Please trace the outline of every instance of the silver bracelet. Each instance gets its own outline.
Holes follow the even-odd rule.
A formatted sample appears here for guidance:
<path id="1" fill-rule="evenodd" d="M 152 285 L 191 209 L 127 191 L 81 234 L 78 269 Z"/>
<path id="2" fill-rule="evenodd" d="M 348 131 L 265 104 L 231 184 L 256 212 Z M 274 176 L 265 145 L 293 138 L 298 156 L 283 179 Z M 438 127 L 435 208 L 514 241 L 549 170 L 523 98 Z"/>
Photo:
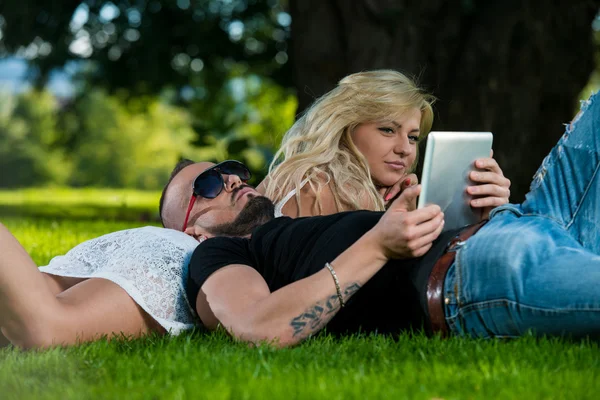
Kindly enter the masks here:
<path id="1" fill-rule="evenodd" d="M 340 286 L 338 278 L 335 271 L 331 265 L 328 261 L 325 265 L 325 266 L 330 272 L 333 278 L 336 289 L 337 295 L 340 303 L 340 307 L 343 308 L 345 305 L 342 295 Z"/>

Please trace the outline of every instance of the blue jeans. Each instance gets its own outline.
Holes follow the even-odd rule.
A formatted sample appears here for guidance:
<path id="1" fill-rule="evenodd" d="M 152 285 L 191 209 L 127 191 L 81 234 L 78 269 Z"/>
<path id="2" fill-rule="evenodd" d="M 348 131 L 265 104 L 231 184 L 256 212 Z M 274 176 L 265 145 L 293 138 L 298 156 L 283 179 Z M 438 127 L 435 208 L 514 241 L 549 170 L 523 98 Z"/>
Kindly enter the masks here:
<path id="1" fill-rule="evenodd" d="M 444 285 L 446 320 L 453 334 L 480 337 L 517 337 L 529 331 L 539 335 L 600 336 L 600 213 L 600 94 L 596 94 L 582 104 L 581 111 L 567 128 L 566 132 L 543 162 L 535 176 L 525 202 L 519 205 L 509 204 L 492 210 L 490 221 L 458 250 L 454 265 L 449 269 Z"/>

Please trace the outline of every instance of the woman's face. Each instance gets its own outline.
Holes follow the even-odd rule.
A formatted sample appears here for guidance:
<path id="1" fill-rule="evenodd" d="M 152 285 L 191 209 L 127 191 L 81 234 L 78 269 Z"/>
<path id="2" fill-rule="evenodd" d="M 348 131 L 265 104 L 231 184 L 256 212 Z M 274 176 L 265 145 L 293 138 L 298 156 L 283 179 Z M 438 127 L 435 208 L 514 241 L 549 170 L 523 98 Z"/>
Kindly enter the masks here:
<path id="1" fill-rule="evenodd" d="M 421 114 L 420 110 L 415 108 L 406 112 L 399 118 L 359 124 L 351 134 L 351 138 L 358 149 L 367 159 L 373 181 L 378 186 L 388 187 L 393 185 L 403 178 L 415 161 L 420 130 Z"/>

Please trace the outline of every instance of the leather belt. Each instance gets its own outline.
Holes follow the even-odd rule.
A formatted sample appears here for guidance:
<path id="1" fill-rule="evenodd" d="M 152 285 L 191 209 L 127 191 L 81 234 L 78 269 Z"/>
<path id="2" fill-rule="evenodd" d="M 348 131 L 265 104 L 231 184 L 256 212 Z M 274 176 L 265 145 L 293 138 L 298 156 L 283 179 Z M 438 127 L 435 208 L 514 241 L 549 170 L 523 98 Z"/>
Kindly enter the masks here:
<path id="1" fill-rule="evenodd" d="M 443 297 L 443 291 L 444 281 L 448 270 L 454 261 L 456 252 L 464 243 L 469 238 L 477 232 L 489 220 L 484 220 L 474 225 L 471 225 L 465 228 L 452 239 L 449 243 L 444 254 L 437 260 L 430 274 L 427 285 L 427 299 L 431 328 L 434 333 L 440 333 L 442 337 L 448 336 L 448 327 L 446 323 L 445 317 Z"/>

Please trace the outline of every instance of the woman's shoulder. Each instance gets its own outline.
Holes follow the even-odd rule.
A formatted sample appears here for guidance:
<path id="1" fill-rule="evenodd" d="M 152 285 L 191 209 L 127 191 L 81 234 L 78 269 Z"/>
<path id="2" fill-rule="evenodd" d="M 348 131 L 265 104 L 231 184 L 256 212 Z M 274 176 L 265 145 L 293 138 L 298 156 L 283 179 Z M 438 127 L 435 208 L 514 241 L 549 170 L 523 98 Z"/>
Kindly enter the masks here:
<path id="1" fill-rule="evenodd" d="M 291 196 L 282 208 L 282 214 L 292 217 L 301 217 L 333 214 L 344 210 L 344 207 L 335 199 L 340 197 L 335 195 L 337 189 L 330 179 L 324 176 L 319 176 L 310 180 L 305 180 L 299 191 L 297 196 Z M 298 196 L 301 201 L 298 203 Z"/>

